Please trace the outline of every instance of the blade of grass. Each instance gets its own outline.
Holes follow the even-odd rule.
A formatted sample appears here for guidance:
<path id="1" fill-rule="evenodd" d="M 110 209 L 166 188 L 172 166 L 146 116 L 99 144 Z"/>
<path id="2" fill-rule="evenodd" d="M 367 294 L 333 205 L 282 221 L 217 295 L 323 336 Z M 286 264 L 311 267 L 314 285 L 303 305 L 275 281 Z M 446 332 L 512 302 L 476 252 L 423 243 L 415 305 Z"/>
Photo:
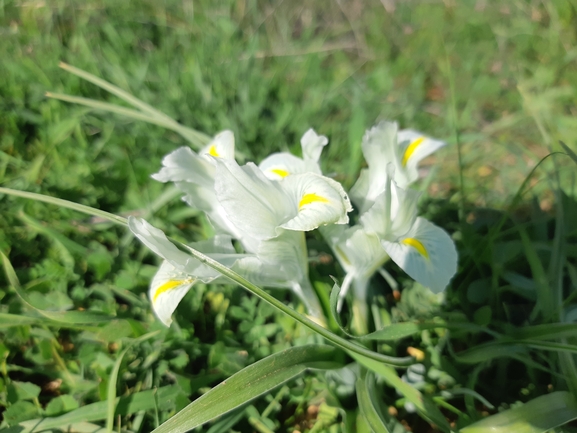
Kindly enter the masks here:
<path id="1" fill-rule="evenodd" d="M 172 118 L 135 97 L 129 93 L 94 75 L 63 62 L 60 62 L 58 66 L 63 69 L 85 80 L 90 82 L 103 89 L 115 95 L 144 112 L 149 114 L 154 117 L 163 118 L 168 121 L 175 122 Z"/>
<path id="2" fill-rule="evenodd" d="M 117 105 L 86 98 L 57 93 L 46 92 L 45 96 L 63 101 L 86 106 L 95 109 L 115 113 L 137 120 L 143 121 L 175 131 L 192 144 L 199 149 L 211 140 L 208 137 L 200 133 L 185 127 L 175 122 L 167 120 L 163 118 L 157 118 L 153 117 L 148 114 L 135 110 Z"/>
<path id="3" fill-rule="evenodd" d="M 107 433 L 112 433 L 114 425 L 114 417 L 116 410 L 117 401 L 116 396 L 116 391 L 118 375 L 124 356 L 132 346 L 136 344 L 151 338 L 159 334 L 161 331 L 153 331 L 129 342 L 127 346 L 118 356 L 115 362 L 109 378 L 107 393 L 107 405 L 106 428 Z"/>

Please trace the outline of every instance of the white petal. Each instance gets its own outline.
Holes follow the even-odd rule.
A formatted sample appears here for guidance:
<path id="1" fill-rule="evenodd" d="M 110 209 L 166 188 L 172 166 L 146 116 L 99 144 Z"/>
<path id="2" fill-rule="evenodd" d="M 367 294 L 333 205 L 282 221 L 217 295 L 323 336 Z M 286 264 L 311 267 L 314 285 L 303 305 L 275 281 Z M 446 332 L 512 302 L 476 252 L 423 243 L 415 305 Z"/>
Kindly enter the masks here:
<path id="1" fill-rule="evenodd" d="M 185 272 L 187 264 L 192 257 L 179 250 L 175 245 L 171 243 L 163 232 L 151 225 L 143 219 L 137 218 L 130 216 L 128 219 L 128 226 L 135 236 L 139 238 L 149 249 L 162 258 L 170 263 L 180 271 Z"/>
<path id="2" fill-rule="evenodd" d="M 416 172 L 416 166 L 420 161 L 441 147 L 446 146 L 445 142 L 428 137 L 417 131 L 408 129 L 399 131 L 398 136 L 398 141 L 400 149 L 401 165 L 409 170 Z"/>
<path id="3" fill-rule="evenodd" d="M 235 141 L 233 132 L 229 130 L 225 130 L 216 135 L 213 140 L 200 151 L 199 154 L 204 157 L 208 160 L 210 160 L 207 155 L 214 157 L 228 159 L 234 159 L 235 153 Z"/>
<path id="4" fill-rule="evenodd" d="M 182 147 L 165 156 L 162 161 L 163 167 L 158 173 L 152 175 L 152 178 L 161 182 L 175 182 L 182 181 L 194 183 L 208 188 L 212 188 L 214 181 L 214 168 L 210 162 L 198 156 L 189 147 Z"/>
<path id="5" fill-rule="evenodd" d="M 352 209 L 347 195 L 341 185 L 332 179 L 311 173 L 306 173 L 287 177 L 280 183 L 292 198 L 294 216 L 280 226 L 288 230 L 307 231 L 312 230 L 322 225 L 335 223 L 340 224 L 348 223 L 348 214 Z"/>
<path id="6" fill-rule="evenodd" d="M 261 259 L 263 263 L 274 266 L 274 272 L 277 274 L 283 274 L 285 281 L 300 282 L 308 275 L 308 258 L 306 254 L 306 245 L 303 232 L 288 231 L 282 231 L 280 235 L 275 238 L 263 241 L 260 244 L 256 255 Z"/>
<path id="7" fill-rule="evenodd" d="M 179 303 L 196 281 L 195 279 L 187 274 L 180 271 L 167 261 L 164 261 L 151 282 L 149 293 L 154 313 L 166 326 L 170 326 L 172 320 L 171 316 Z"/>
<path id="8" fill-rule="evenodd" d="M 277 236 L 277 227 L 291 217 L 292 205 L 289 197 L 280 186 L 278 182 L 272 181 L 266 178 L 260 169 L 251 163 L 241 167 L 234 160 L 215 159 L 217 165 L 215 187 L 217 198 L 223 207 L 228 218 L 239 230 L 256 239 L 267 239 Z"/>
<path id="9" fill-rule="evenodd" d="M 322 152 L 324 146 L 328 145 L 328 137 L 318 135 L 311 127 L 302 137 L 301 140 L 301 145 L 303 153 L 303 160 L 310 160 L 316 162 L 318 161 Z"/>
<path id="10" fill-rule="evenodd" d="M 369 167 L 370 183 L 368 198 L 373 199 L 381 193 L 386 183 L 387 166 L 391 163 L 395 165 L 395 179 L 398 183 L 403 184 L 397 178 L 403 176 L 403 171 L 399 161 L 397 141 L 397 133 L 398 127 L 396 122 L 381 122 L 366 132 L 362 141 L 362 148 L 365 159 Z"/>
<path id="11" fill-rule="evenodd" d="M 175 186 L 186 195 L 182 198 L 187 204 L 193 208 L 201 210 L 205 212 L 210 222 L 218 234 L 227 234 L 239 240 L 245 236 L 228 218 L 222 206 L 218 200 L 215 193 L 214 188 L 210 189 L 199 186 L 191 183 L 183 182 L 177 182 Z"/>
<path id="12" fill-rule="evenodd" d="M 168 262 L 179 271 L 196 278 L 200 279 L 204 282 L 209 282 L 220 276 L 218 272 L 197 260 L 179 249 L 169 241 L 164 232 L 154 227 L 144 220 L 139 218 L 129 217 L 128 222 L 129 229 L 153 252 Z M 226 259 L 230 264 L 238 257 L 237 253 L 231 256 L 230 252 L 232 247 L 228 248 L 224 248 L 224 242 L 228 241 L 230 244 L 230 238 L 225 238 L 217 237 L 210 240 L 191 244 L 191 247 L 200 250 L 206 249 L 211 257 L 222 262 Z"/>
<path id="13" fill-rule="evenodd" d="M 350 227 L 334 225 L 321 228 L 321 233 L 333 250 L 337 258 L 346 272 L 359 276 L 370 278 L 375 271 L 385 262 L 387 255 L 383 249 L 379 239 L 376 235 L 368 233 L 358 225 Z"/>
<path id="14" fill-rule="evenodd" d="M 421 284 L 430 288 L 435 292 L 439 292 L 445 289 L 449 282 L 456 272 L 458 257 L 454 243 L 448 234 L 442 229 L 436 226 L 425 219 L 419 217 L 409 232 L 403 237 L 395 242 L 382 241 L 383 248 L 395 262 L 410 276 Z"/>
<path id="15" fill-rule="evenodd" d="M 360 222 L 364 228 L 369 233 L 374 233 L 382 240 L 386 240 L 393 241 L 406 233 L 413 225 L 417 216 L 417 204 L 420 192 L 410 189 L 405 190 L 398 187 L 394 181 L 390 181 L 386 190 L 377 197 L 372 207 L 360 216 Z"/>
<path id="16" fill-rule="evenodd" d="M 370 177 L 368 169 L 362 169 L 359 176 L 357 180 L 351 189 L 349 193 L 350 197 L 352 201 L 358 209 L 360 213 L 365 212 L 374 202 L 374 196 L 372 200 L 369 197 L 369 191 L 371 184 Z"/>
<path id="17" fill-rule="evenodd" d="M 311 164 L 289 153 L 274 153 L 265 158 L 259 165 L 259 167 L 268 178 L 274 180 L 280 180 L 290 175 L 304 173 L 308 171 L 316 170 L 320 172 L 317 165 L 316 169 L 315 164 Z"/>

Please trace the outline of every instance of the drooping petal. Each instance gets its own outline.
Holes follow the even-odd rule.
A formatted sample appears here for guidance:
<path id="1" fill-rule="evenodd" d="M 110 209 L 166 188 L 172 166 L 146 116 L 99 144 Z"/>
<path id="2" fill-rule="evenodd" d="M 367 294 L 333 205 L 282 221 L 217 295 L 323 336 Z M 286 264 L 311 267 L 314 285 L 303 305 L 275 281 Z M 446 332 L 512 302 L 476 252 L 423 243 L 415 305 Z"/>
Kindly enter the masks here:
<path id="1" fill-rule="evenodd" d="M 327 224 L 348 224 L 348 214 L 352 209 L 349 198 L 340 184 L 329 178 L 311 173 L 305 173 L 299 175 L 289 176 L 280 183 L 291 198 L 293 205 L 293 216 L 281 225 L 283 229 L 302 231 L 308 231 Z"/>
<path id="2" fill-rule="evenodd" d="M 162 161 L 163 167 L 158 173 L 152 175 L 152 178 L 161 182 L 178 182 L 180 181 L 193 183 L 208 188 L 212 188 L 214 183 L 214 168 L 211 163 L 193 152 L 189 147 L 182 147 L 165 156 Z"/>
<path id="3" fill-rule="evenodd" d="M 211 142 L 202 149 L 199 153 L 200 156 L 205 157 L 208 161 L 207 155 L 218 158 L 230 159 L 234 159 L 235 153 L 235 141 L 233 132 L 228 129 L 217 134 Z"/>
<path id="4" fill-rule="evenodd" d="M 178 249 L 175 245 L 171 243 L 163 232 L 151 225 L 143 219 L 137 218 L 130 216 L 128 219 L 128 227 L 136 237 L 154 253 L 170 263 L 177 269 L 188 274 L 197 267 L 193 265 L 187 268 L 187 266 L 192 257 Z"/>
<path id="5" fill-rule="evenodd" d="M 317 165 L 306 161 L 291 154 L 283 152 L 284 153 L 275 153 L 270 155 L 259 164 L 259 167 L 267 177 L 272 180 L 280 180 L 290 175 L 298 174 L 308 172 L 306 171 L 320 172 Z"/>
<path id="6" fill-rule="evenodd" d="M 421 284 L 430 288 L 435 292 L 439 292 L 445 289 L 449 282 L 456 272 L 458 257 L 454 243 L 446 232 L 423 218 L 418 217 L 410 231 L 395 242 L 383 240 L 382 245 L 393 261 L 415 280 Z"/>
<path id="7" fill-rule="evenodd" d="M 163 261 L 161 266 L 152 280 L 150 285 L 149 296 L 151 300 L 153 311 L 162 323 L 169 327 L 172 322 L 172 315 L 179 303 L 197 280 L 185 273 L 179 270 L 167 261 Z"/>
<path id="8" fill-rule="evenodd" d="M 316 162 L 318 161 L 322 152 L 324 146 L 328 145 L 328 138 L 324 136 L 318 134 L 311 128 L 302 136 L 301 140 L 301 144 L 303 155 L 303 160 L 310 160 Z"/>
<path id="9" fill-rule="evenodd" d="M 167 261 L 179 271 L 202 281 L 206 283 L 220 277 L 220 273 L 213 269 L 186 253 L 178 249 L 173 243 L 169 241 L 165 234 L 160 230 L 151 225 L 143 219 L 132 217 L 128 217 L 128 226 L 135 236 L 152 251 L 160 257 Z M 227 236 L 216 236 L 205 241 L 193 243 L 190 246 L 213 258 L 218 261 L 227 266 L 231 266 L 237 260 L 245 256 L 234 253 L 234 249 L 231 244 L 231 239 Z"/>
<path id="10" fill-rule="evenodd" d="M 290 218 L 292 211 L 292 204 L 288 196 L 277 182 L 269 180 L 258 167 L 251 163 L 241 167 L 234 160 L 215 159 L 217 166 L 215 180 L 215 189 L 217 198 L 223 207 L 228 218 L 239 230 L 246 232 L 248 236 L 258 239 L 267 239 L 277 236 L 277 227 Z"/>

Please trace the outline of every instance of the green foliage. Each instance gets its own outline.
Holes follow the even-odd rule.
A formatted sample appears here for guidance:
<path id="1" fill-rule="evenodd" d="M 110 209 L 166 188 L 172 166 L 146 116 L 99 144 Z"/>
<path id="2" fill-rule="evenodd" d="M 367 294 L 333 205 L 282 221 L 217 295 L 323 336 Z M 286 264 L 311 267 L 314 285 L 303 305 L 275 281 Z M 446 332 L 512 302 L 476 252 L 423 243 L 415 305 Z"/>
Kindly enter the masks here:
<path id="1" fill-rule="evenodd" d="M 287 351 L 296 352 L 320 340 L 314 332 L 238 288 L 196 286 L 176 312 L 173 328 L 165 329 L 153 318 L 145 292 L 158 263 L 122 229 L 105 220 L 107 213 L 144 216 L 179 241 L 201 240 L 211 234 L 209 224 L 177 200 L 175 191 L 151 180 L 164 153 L 203 138 L 161 116 L 158 110 L 183 125 L 210 135 L 225 128 L 234 130 L 241 156 L 258 161 L 272 151 L 297 149 L 299 136 L 311 125 L 331 139 L 323 169 L 350 187 L 362 164 L 359 143 L 364 130 L 378 118 L 388 118 L 450 142 L 420 185 L 428 194 L 421 204 L 426 216 L 455 235 L 461 257 L 460 272 L 445 295 L 438 296 L 406 281 L 394 264 L 386 269 L 399 284 L 400 293 L 379 277 L 372 281 L 372 333 L 355 340 L 384 358 L 413 354 L 423 367 L 399 370 L 359 359 L 371 372 L 347 367 L 328 373 L 304 373 L 305 364 L 277 372 L 259 391 L 238 396 L 241 402 L 274 388 L 272 392 L 234 410 L 197 431 L 389 431 L 397 433 L 400 420 L 418 431 L 459 429 L 476 432 L 498 427 L 506 431 L 545 431 L 573 419 L 577 388 L 575 307 L 577 282 L 574 165 L 577 141 L 575 7 L 569 2 L 336 2 L 258 2 L 253 0 L 220 2 L 133 2 L 52 0 L 45 2 L 1 2 L 0 7 L 0 142 L 0 185 L 57 197 L 102 210 L 102 215 L 88 218 L 71 209 L 0 195 L 0 246 L 5 274 L 0 273 L 0 409 L 4 431 L 96 431 L 100 425 L 132 431 L 153 431 L 192 401 L 210 400 L 220 389 L 214 385 L 267 365 Z M 138 106 L 58 67 L 61 60 L 91 73 L 148 103 Z M 310 238 L 319 255 L 312 265 L 313 282 L 328 293 L 329 274 L 342 277 L 341 269 L 326 261 L 326 247 Z M 44 97 L 47 91 L 119 105 L 125 117 Z M 284 292 L 273 292 L 273 298 L 299 309 L 297 302 Z M 214 416 L 233 408 L 215 406 Z M 340 320 L 347 324 L 351 316 L 345 309 Z M 333 331 L 348 338 L 332 319 Z"/>

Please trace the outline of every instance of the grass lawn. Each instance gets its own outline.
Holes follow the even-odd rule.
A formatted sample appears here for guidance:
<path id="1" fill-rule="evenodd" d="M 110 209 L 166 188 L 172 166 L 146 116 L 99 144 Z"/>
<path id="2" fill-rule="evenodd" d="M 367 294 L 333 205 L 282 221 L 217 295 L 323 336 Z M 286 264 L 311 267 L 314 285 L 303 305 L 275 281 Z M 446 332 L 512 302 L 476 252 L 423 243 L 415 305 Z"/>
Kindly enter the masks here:
<path id="1" fill-rule="evenodd" d="M 370 331 L 395 325 L 386 337 L 363 343 L 366 348 L 387 357 L 415 357 L 416 366 L 395 369 L 355 362 L 350 352 L 322 346 L 327 340 L 235 284 L 196 284 L 180 303 L 168 329 L 153 315 L 147 289 L 161 262 L 124 227 L 59 206 L 0 194 L 0 246 L 4 272 L 0 272 L 0 433 L 48 431 L 91 432 L 151 432 L 192 402 L 225 380 L 235 389 L 193 413 L 217 414 L 236 394 L 248 402 L 194 430 L 213 433 L 229 431 L 248 432 L 507 432 L 576 431 L 570 421 L 577 418 L 577 211 L 576 192 L 577 144 L 577 5 L 570 0 L 470 1 L 439 0 L 223 1 L 0 0 L 0 187 L 45 194 L 126 217 L 142 217 L 177 241 L 188 243 L 212 237 L 214 229 L 200 211 L 185 205 L 175 187 L 152 180 L 165 155 L 184 145 L 197 150 L 206 139 L 228 128 L 235 133 L 237 161 L 260 161 L 273 152 L 300 153 L 300 137 L 311 127 L 329 139 L 320 162 L 323 173 L 350 189 L 367 163 L 360 148 L 364 132 L 381 120 L 391 120 L 449 143 L 421 164 L 419 213 L 450 233 L 459 253 L 459 270 L 444 293 L 436 294 L 415 282 L 391 261 L 384 267 L 398 284 L 397 291 L 378 273 L 370 282 Z M 45 96 L 48 91 L 132 108 L 126 101 L 59 67 L 60 61 L 81 69 L 130 93 L 185 126 L 202 133 L 187 140 L 180 131 Z M 328 310 L 333 275 L 342 284 L 345 273 L 319 233 L 306 233 L 311 282 Z M 285 367 L 274 371 L 257 399 L 249 399 L 247 382 L 230 382 L 229 377 L 263 359 L 253 370 L 265 374 L 273 359 Z M 272 290 L 273 297 L 303 314 L 306 308 L 289 290 Z M 348 338 L 327 310 L 329 331 Z M 353 319 L 353 309 L 346 302 L 340 317 L 345 326 Z M 313 352 L 298 352 L 307 344 Z"/>

